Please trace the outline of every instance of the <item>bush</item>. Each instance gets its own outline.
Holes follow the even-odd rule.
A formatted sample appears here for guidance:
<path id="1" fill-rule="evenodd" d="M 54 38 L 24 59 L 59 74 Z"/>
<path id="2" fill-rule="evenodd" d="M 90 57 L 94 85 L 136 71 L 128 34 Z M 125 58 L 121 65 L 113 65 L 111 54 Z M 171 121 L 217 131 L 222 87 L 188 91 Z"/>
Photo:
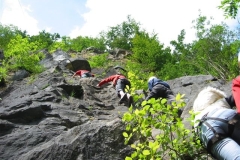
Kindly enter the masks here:
<path id="1" fill-rule="evenodd" d="M 104 54 L 92 56 L 88 61 L 89 61 L 91 68 L 95 68 L 105 66 L 109 63 L 109 60 L 107 59 L 108 55 L 108 53 L 104 53 Z"/>
<path id="2" fill-rule="evenodd" d="M 8 45 L 5 53 L 6 61 L 10 63 L 11 69 L 15 70 L 16 69 L 24 69 L 33 73 L 39 73 L 44 70 L 43 69 L 39 62 L 44 56 L 43 53 L 34 53 L 36 52 L 38 48 L 38 43 L 36 42 L 31 42 L 30 44 L 27 38 L 22 38 L 22 36 L 21 35 L 17 35 L 16 38 L 12 39 Z"/>
<path id="3" fill-rule="evenodd" d="M 202 152 L 203 148 L 199 140 L 195 138 L 195 131 L 191 135 L 191 130 L 185 128 L 183 122 L 178 116 L 178 110 L 186 105 L 182 99 L 183 95 L 178 94 L 176 97 L 176 101 L 171 104 L 173 105 L 167 104 L 167 99 L 151 99 L 147 101 L 143 101 L 140 107 L 134 111 L 132 107 L 129 108 L 129 112 L 125 113 L 122 119 L 126 126 L 126 131 L 122 133 L 125 138 L 125 143 L 131 146 L 135 151 L 129 156 L 125 158 L 125 160 L 144 159 L 182 159 L 193 159 L 197 157 L 201 157 Z M 153 130 L 158 131 L 157 135 L 153 137 Z M 134 139 L 138 139 L 134 144 L 129 142 Z M 190 119 L 193 120 L 194 116 Z"/>

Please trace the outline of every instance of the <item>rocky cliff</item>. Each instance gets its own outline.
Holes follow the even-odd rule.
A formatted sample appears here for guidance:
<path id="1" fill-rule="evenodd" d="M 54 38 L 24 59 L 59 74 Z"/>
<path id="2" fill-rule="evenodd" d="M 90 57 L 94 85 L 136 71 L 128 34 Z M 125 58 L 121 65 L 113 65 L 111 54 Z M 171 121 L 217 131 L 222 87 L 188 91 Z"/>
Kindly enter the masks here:
<path id="1" fill-rule="evenodd" d="M 57 51 L 51 55 L 46 52 L 46 58 L 41 62 L 46 69 L 44 72 L 36 76 L 29 77 L 27 71 L 18 71 L 13 77 L 12 82 L 0 90 L 0 160 L 28 160 L 32 159 L 67 160 L 122 160 L 131 153 L 131 148 L 125 145 L 123 136 L 124 126 L 121 121 L 121 115 L 129 109 L 126 106 L 117 104 L 119 99 L 114 88 L 107 84 L 100 89 L 94 86 L 103 78 L 103 76 L 84 79 L 74 78 L 71 77 L 76 70 L 81 69 L 86 69 L 91 70 L 89 63 L 85 59 L 79 58 L 71 59 L 67 53 L 61 51 Z M 201 75 L 197 76 L 187 76 L 168 81 L 174 93 L 178 93 L 185 94 L 185 100 L 187 104 L 181 116 L 184 120 L 189 116 L 188 112 L 191 108 L 195 97 L 202 88 L 206 86 L 213 86 L 219 88 L 224 91 L 229 95 L 231 92 L 231 82 L 225 83 L 209 75 Z M 115 71 L 110 68 L 107 72 L 105 76 L 112 75 Z M 101 73 L 101 70 L 94 70 L 93 73 Z M 186 121 L 186 126 L 189 127 Z"/>

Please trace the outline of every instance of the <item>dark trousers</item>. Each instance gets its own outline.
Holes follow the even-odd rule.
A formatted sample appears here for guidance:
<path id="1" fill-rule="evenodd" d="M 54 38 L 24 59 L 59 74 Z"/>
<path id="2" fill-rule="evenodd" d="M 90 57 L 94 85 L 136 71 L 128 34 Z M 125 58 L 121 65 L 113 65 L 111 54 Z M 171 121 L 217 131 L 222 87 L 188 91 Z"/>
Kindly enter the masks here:
<path id="1" fill-rule="evenodd" d="M 117 93 L 119 96 L 119 91 L 121 91 L 125 92 L 125 89 L 127 85 L 130 86 L 130 81 L 126 79 L 119 79 L 117 80 L 116 89 Z"/>

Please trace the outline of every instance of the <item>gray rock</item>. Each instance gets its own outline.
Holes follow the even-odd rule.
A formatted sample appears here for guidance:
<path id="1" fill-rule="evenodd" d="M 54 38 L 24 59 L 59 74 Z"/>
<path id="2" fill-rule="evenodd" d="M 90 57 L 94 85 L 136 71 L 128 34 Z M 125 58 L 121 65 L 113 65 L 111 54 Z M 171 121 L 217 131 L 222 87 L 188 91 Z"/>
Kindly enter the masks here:
<path id="1" fill-rule="evenodd" d="M 53 57 L 49 56 L 48 60 L 42 63 L 47 64 L 46 70 L 37 76 L 31 84 L 27 78 L 13 82 L 7 86 L 5 90 L 0 91 L 0 127 L 0 160 L 27 160 L 33 159 L 44 160 L 48 159 L 69 160 L 121 160 L 131 153 L 132 149 L 128 146 L 124 144 L 124 138 L 122 132 L 126 129 L 121 120 L 122 114 L 129 110 L 126 106 L 118 104 L 119 99 L 114 88 L 110 84 L 106 84 L 101 89 L 94 87 L 101 79 L 95 77 L 80 79 L 76 77 L 72 78 L 72 72 L 66 67 L 60 66 L 58 62 L 54 63 L 59 60 L 66 61 L 69 57 L 62 58 L 65 53 L 59 52 Z M 168 81 L 174 93 L 178 93 L 185 94 L 185 100 L 187 104 L 181 116 L 185 120 L 189 115 L 188 111 L 192 108 L 194 98 L 203 87 L 208 86 L 213 86 L 221 89 L 229 95 L 231 92 L 231 81 L 225 84 L 221 81 L 209 75 L 201 75 L 197 76 L 187 76 Z M 77 64 L 79 60 L 71 60 L 78 69 L 89 69 L 88 62 L 84 60 L 80 60 L 83 64 Z M 138 94 L 145 93 L 145 90 L 137 91 Z M 109 69 L 109 73 L 114 73 L 114 69 Z M 106 76 L 110 75 L 107 72 Z M 186 125 L 189 127 L 186 120 Z"/>

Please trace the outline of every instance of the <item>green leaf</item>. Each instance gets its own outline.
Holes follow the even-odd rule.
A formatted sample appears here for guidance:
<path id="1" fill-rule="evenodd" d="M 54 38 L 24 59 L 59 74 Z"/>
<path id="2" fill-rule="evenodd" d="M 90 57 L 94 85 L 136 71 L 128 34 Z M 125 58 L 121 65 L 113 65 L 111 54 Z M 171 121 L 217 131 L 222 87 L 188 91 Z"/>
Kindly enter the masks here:
<path id="1" fill-rule="evenodd" d="M 128 136 L 129 135 L 125 132 L 123 132 L 123 135 L 126 139 Z"/>
<path id="2" fill-rule="evenodd" d="M 176 96 L 176 101 L 179 101 L 181 99 L 181 95 L 178 93 Z"/>
<path id="3" fill-rule="evenodd" d="M 132 159 L 133 158 L 137 157 L 137 152 L 135 152 L 131 154 Z"/>
<path id="4" fill-rule="evenodd" d="M 128 122 L 132 120 L 132 115 L 131 114 L 127 112 L 127 114 L 126 112 L 123 116 L 123 121 L 127 121 Z"/>
<path id="5" fill-rule="evenodd" d="M 125 160 L 132 160 L 132 158 L 130 157 L 126 157 Z"/>
<path id="6" fill-rule="evenodd" d="M 143 152 L 143 155 L 150 155 L 150 151 L 148 150 L 143 150 L 142 154 Z"/>
<path id="7" fill-rule="evenodd" d="M 136 148 L 136 145 L 135 144 L 131 144 L 131 148 Z"/>

